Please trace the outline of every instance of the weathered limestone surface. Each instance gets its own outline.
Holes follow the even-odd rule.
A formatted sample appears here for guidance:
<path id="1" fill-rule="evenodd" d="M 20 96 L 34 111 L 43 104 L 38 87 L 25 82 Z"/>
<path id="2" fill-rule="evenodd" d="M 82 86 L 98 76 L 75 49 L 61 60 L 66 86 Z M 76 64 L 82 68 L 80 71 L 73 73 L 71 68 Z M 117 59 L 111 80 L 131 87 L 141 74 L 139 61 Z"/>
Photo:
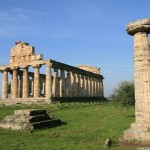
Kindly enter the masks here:
<path id="1" fill-rule="evenodd" d="M 132 22 L 127 25 L 126 30 L 126 31 L 129 33 L 127 34 L 134 35 L 135 33 L 142 32 L 150 33 L 150 19 L 146 18 L 144 19 L 140 19 L 136 21 Z"/>
<path id="2" fill-rule="evenodd" d="M 25 110 L 16 110 L 14 114 L 15 115 L 8 116 L 7 115 L 1 123 L 0 121 L 0 127 L 5 128 L 10 128 L 14 130 L 30 130 L 46 128 L 54 127 L 62 124 L 60 119 L 55 119 L 54 116 L 48 114 L 46 110 L 36 109 L 27 109 Z"/>
<path id="3" fill-rule="evenodd" d="M 150 19 L 144 19 L 138 20 L 136 21 L 128 24 L 126 29 L 129 35 L 134 35 L 134 64 L 135 70 L 134 75 L 135 95 L 135 123 L 131 124 L 131 128 L 124 132 L 124 138 L 125 140 L 129 140 L 148 141 L 150 142 L 150 47 L 148 37 L 148 33 L 150 33 Z"/>

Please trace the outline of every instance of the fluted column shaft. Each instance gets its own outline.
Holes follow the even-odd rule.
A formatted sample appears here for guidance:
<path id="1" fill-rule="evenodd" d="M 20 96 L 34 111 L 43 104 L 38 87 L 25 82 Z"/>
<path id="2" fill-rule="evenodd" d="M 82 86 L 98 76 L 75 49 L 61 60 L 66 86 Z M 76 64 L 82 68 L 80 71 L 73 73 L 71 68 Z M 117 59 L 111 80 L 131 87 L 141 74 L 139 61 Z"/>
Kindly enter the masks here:
<path id="1" fill-rule="evenodd" d="M 89 96 L 92 97 L 92 79 L 93 78 L 89 77 Z"/>
<path id="2" fill-rule="evenodd" d="M 22 96 L 22 76 L 20 74 L 18 81 L 18 98 L 21 98 Z"/>
<path id="3" fill-rule="evenodd" d="M 82 97 L 86 96 L 85 95 L 85 82 L 84 77 L 85 76 L 81 75 L 81 90 L 82 88 L 81 93 Z"/>
<path id="4" fill-rule="evenodd" d="M 39 68 L 42 66 L 38 65 L 33 66 L 34 68 L 34 98 L 36 98 L 40 97 L 40 75 Z"/>
<path id="5" fill-rule="evenodd" d="M 96 94 L 95 92 L 96 95 L 94 96 L 98 97 L 98 79 L 95 79 L 95 83 L 96 89 L 95 88 Z"/>
<path id="6" fill-rule="evenodd" d="M 29 96 L 29 83 L 28 79 L 29 81 L 28 71 L 28 67 L 24 67 L 26 68 L 23 68 L 23 93 L 22 97 L 24 98 L 28 98 Z"/>
<path id="7" fill-rule="evenodd" d="M 75 73 L 71 72 L 71 96 L 74 97 L 75 97 L 76 93 L 76 88 L 75 83 L 76 85 L 75 81 L 76 83 Z"/>
<path id="8" fill-rule="evenodd" d="M 34 78 L 32 78 L 31 83 L 31 91 L 33 97 L 34 95 Z"/>
<path id="9" fill-rule="evenodd" d="M 18 97 L 18 70 L 17 69 L 13 69 L 13 90 L 12 99 L 14 99 Z"/>
<path id="10" fill-rule="evenodd" d="M 135 102 L 136 118 L 136 122 L 150 122 L 150 112 L 149 105 L 150 87 L 150 73 L 149 69 L 150 63 L 150 49 L 148 39 L 148 34 L 143 32 L 139 32 L 134 35 L 134 65 L 135 71 L 134 75 L 135 93 L 135 98 L 136 104 Z"/>
<path id="11" fill-rule="evenodd" d="M 51 64 L 46 64 L 46 98 L 49 99 L 52 97 L 52 81 L 51 68 Z"/>
<path id="12" fill-rule="evenodd" d="M 95 82 L 95 78 L 93 78 L 93 97 L 95 97 L 95 93 L 96 91 L 95 88 L 96 90 Z"/>
<path id="13" fill-rule="evenodd" d="M 80 75 L 78 74 L 76 74 L 76 89 L 77 97 L 80 97 Z"/>
<path id="14" fill-rule="evenodd" d="M 53 96 L 55 97 L 59 97 L 60 93 L 59 95 L 59 82 L 58 73 L 58 69 L 56 68 L 54 68 L 54 72 L 53 83 Z"/>
<path id="15" fill-rule="evenodd" d="M 5 70 L 3 71 L 3 75 L 2 88 L 2 98 L 3 100 L 7 99 L 8 95 L 8 74 L 7 70 Z"/>
<path id="16" fill-rule="evenodd" d="M 88 85 L 89 87 L 88 82 L 88 78 L 89 77 L 85 76 L 85 96 L 88 97 L 89 95 L 88 96 L 89 90 Z"/>
<path id="17" fill-rule="evenodd" d="M 42 87 L 42 94 L 45 94 L 45 80 L 43 80 Z"/>
<path id="18" fill-rule="evenodd" d="M 65 78 L 65 71 L 63 70 L 61 70 L 60 75 L 60 97 L 65 97 L 66 96 L 65 92 L 66 93 Z"/>
<path id="19" fill-rule="evenodd" d="M 67 72 L 66 83 L 66 95 L 69 97 L 71 97 L 71 81 L 70 72 Z"/>

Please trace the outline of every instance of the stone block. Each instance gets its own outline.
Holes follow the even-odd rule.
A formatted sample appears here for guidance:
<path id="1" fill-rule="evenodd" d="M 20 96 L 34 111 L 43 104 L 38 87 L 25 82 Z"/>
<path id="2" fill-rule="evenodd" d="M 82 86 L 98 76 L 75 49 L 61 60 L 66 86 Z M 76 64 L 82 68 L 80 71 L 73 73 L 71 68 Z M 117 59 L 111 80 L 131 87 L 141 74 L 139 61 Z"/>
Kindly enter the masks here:
<path id="1" fill-rule="evenodd" d="M 46 110 L 38 109 L 25 109 L 21 110 L 15 110 L 15 115 L 27 115 L 31 116 L 38 115 L 46 114 L 47 113 Z"/>
<path id="2" fill-rule="evenodd" d="M 4 128 L 8 128 L 16 130 L 30 130 L 39 129 L 55 127 L 56 126 L 61 125 L 61 120 L 59 119 L 55 119 L 54 116 L 50 115 L 48 115 L 46 110 L 34 109 L 28 109 L 24 110 L 16 110 L 14 115 L 8 116 L 7 115 L 1 123 L 0 121 L 0 127 Z"/>
<path id="3" fill-rule="evenodd" d="M 131 129 L 137 131 L 149 132 L 150 130 L 150 123 L 132 123 L 131 125 Z"/>

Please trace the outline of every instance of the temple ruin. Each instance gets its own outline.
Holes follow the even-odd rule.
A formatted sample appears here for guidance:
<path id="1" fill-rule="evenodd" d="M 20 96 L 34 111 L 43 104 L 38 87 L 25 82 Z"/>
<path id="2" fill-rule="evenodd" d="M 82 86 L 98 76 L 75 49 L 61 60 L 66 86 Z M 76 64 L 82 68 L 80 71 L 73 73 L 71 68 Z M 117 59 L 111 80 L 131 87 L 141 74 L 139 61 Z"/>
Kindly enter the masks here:
<path id="1" fill-rule="evenodd" d="M 150 32 L 150 19 L 145 19 L 137 20 L 137 21 L 129 23 L 127 26 L 126 30 L 128 34 L 134 36 L 134 75 L 135 95 L 135 122 L 131 124 L 131 129 L 126 130 L 124 133 L 124 139 L 128 141 L 150 142 L 150 47 L 149 42 L 148 35 Z"/>
<path id="2" fill-rule="evenodd" d="M 37 102 L 49 102 L 53 99 L 58 98 L 68 98 L 79 97 L 83 98 L 88 97 L 104 97 L 103 90 L 103 77 L 100 73 L 100 69 L 98 68 L 82 65 L 78 67 L 74 67 L 66 64 L 49 59 L 50 60 L 43 60 L 43 54 L 35 54 L 35 49 L 27 43 L 18 41 L 15 46 L 11 48 L 10 57 L 10 64 L 0 66 L 0 71 L 3 77 L 2 80 L 2 101 L 5 102 L 32 102 L 30 101 Z M 46 73 L 41 75 L 40 71 L 40 67 L 45 66 Z M 11 86 L 11 91 L 8 95 L 8 87 L 9 83 Z M 34 69 L 34 72 L 29 71 L 30 67 Z"/>

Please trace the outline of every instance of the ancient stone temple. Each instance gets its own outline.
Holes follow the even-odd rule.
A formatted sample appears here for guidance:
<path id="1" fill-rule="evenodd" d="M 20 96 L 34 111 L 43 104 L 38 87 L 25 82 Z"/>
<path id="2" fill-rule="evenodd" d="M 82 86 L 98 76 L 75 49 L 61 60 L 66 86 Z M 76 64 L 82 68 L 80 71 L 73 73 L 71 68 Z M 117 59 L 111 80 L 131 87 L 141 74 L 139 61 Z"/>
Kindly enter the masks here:
<path id="1" fill-rule="evenodd" d="M 0 71 L 3 75 L 2 84 L 2 101 L 15 101 L 19 102 L 36 101 L 50 101 L 55 98 L 66 97 L 68 98 L 73 97 L 103 97 L 103 76 L 99 74 L 101 69 L 88 66 L 75 67 L 62 63 L 50 59 L 48 60 L 43 60 L 43 54 L 35 54 L 34 48 L 27 43 L 18 41 L 15 46 L 16 47 L 11 48 L 10 59 L 10 64 L 0 66 Z M 40 74 L 40 68 L 45 65 L 45 74 Z M 11 92 L 8 97 L 8 85 L 11 84 Z M 33 72 L 29 71 L 30 68 L 33 68 L 35 70 Z"/>
<path id="2" fill-rule="evenodd" d="M 128 34 L 134 36 L 134 74 L 135 94 L 135 123 L 131 123 L 131 128 L 124 132 L 124 139 L 127 140 L 135 140 L 143 142 L 149 141 L 150 143 L 150 47 L 149 42 L 148 35 L 150 32 L 150 19 L 142 19 L 134 22 L 129 23 L 127 26 L 126 30 Z"/>

